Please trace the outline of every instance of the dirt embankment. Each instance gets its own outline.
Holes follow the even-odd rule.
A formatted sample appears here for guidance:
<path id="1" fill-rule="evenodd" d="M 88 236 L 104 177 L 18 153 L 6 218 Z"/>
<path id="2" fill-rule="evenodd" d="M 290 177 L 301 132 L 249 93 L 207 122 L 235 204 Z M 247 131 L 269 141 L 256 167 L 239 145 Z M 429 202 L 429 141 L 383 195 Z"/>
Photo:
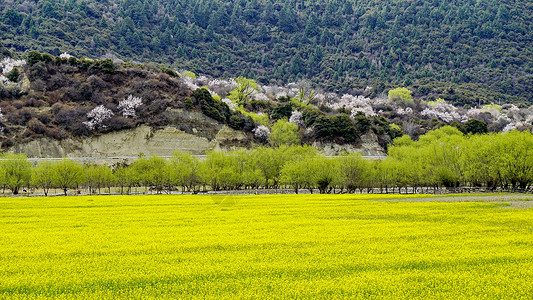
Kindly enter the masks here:
<path id="1" fill-rule="evenodd" d="M 209 150 L 221 148 L 229 148 L 237 146 L 251 146 L 252 139 L 242 132 L 234 130 L 209 118 L 198 112 L 193 112 L 177 109 L 166 110 L 167 118 L 171 121 L 169 125 L 161 128 L 154 128 L 144 125 L 131 129 L 114 132 L 83 138 L 71 138 L 58 141 L 48 138 L 37 139 L 28 143 L 18 144 L 10 148 L 10 152 L 26 154 L 30 157 L 41 158 L 64 157 L 116 157 L 145 155 L 170 156 L 176 151 L 185 151 L 195 154 L 204 154 Z"/>
<path id="2" fill-rule="evenodd" d="M 208 117 L 199 112 L 176 109 L 167 109 L 164 116 L 169 122 L 168 126 L 158 128 L 142 125 L 135 128 L 82 138 L 72 138 L 61 140 L 56 140 L 48 138 L 42 138 L 25 143 L 15 145 L 9 149 L 10 152 L 23 153 L 32 158 L 87 157 L 103 158 L 108 157 L 130 157 L 142 154 L 150 156 L 170 156 L 176 151 L 186 151 L 192 154 L 201 155 L 210 150 L 219 149 L 228 149 L 240 147 L 249 148 L 253 146 L 253 138 L 240 131 L 235 130 Z M 368 134 L 362 137 L 362 144 L 355 146 L 350 144 L 340 145 L 329 143 L 316 143 L 312 145 L 327 155 L 338 155 L 343 153 L 358 152 L 368 156 L 384 156 L 384 150 L 379 144 L 375 135 Z"/>

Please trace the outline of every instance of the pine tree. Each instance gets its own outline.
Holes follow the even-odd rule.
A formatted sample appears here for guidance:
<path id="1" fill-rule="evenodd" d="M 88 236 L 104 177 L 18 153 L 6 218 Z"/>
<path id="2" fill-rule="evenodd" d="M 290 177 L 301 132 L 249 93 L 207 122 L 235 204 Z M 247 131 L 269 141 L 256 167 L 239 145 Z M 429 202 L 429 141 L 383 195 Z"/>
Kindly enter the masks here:
<path id="1" fill-rule="evenodd" d="M 312 12 L 309 17 L 307 21 L 306 26 L 304 32 L 306 37 L 311 38 L 316 36 L 319 34 L 318 25 L 318 18 L 317 18 L 315 13 L 313 12 Z"/>

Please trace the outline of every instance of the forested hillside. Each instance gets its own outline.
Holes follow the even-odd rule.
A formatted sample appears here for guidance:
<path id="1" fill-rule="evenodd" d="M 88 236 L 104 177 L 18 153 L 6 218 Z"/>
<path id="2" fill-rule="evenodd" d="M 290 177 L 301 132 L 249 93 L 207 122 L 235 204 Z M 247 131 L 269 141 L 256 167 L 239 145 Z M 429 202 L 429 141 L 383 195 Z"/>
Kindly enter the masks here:
<path id="1" fill-rule="evenodd" d="M 458 106 L 510 102 L 530 106 L 532 98 L 533 72 L 532 36 L 533 32 L 533 3 L 529 1 L 508 0 L 488 1 L 446 0 L 418 1 L 332 0 L 328 1 L 280 0 L 164 0 L 46 0 L 42 1 L 8 0 L 0 3 L 0 40 L 5 50 L 18 51 L 37 50 L 55 55 L 65 52 L 80 57 L 98 58 L 111 54 L 128 61 L 157 62 L 175 69 L 185 69 L 219 78 L 234 78 L 240 76 L 252 78 L 263 84 L 279 84 L 308 79 L 329 91 L 358 93 L 372 98 L 387 88 L 405 86 L 415 91 L 415 96 L 427 100 L 441 98 Z"/>

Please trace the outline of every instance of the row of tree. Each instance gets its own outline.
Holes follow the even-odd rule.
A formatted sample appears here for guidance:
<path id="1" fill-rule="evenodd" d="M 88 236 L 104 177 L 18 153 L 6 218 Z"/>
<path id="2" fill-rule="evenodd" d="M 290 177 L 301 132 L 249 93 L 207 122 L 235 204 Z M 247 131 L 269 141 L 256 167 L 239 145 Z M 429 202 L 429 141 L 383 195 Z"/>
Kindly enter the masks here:
<path id="1" fill-rule="evenodd" d="M 514 131 L 505 134 L 465 135 L 455 128 L 448 126 L 425 134 L 417 141 L 413 141 L 407 136 L 396 139 L 385 160 L 366 160 L 356 153 L 338 157 L 327 157 L 318 153 L 316 149 L 306 146 L 284 146 L 276 148 L 261 147 L 251 150 L 238 150 L 227 152 L 209 152 L 204 160 L 178 151 L 169 159 L 158 157 L 141 157 L 129 165 L 123 164 L 112 168 L 104 165 L 86 165 L 67 159 L 56 161 L 41 161 L 34 166 L 24 155 L 5 154 L 0 162 L 0 184 L 16 195 L 21 189 L 32 188 L 42 190 L 46 196 L 51 188 L 62 189 L 66 196 L 68 189 L 87 189 L 89 193 L 114 190 L 121 193 L 129 193 L 135 187 L 142 187 L 149 191 L 158 193 L 175 191 L 188 192 L 270 188 L 292 188 L 297 194 L 300 188 L 323 193 L 338 192 L 427 192 L 429 187 L 433 191 L 443 188 L 451 189 L 466 186 L 518 191 L 527 191 L 533 182 L 533 137 L 531 133 Z"/>

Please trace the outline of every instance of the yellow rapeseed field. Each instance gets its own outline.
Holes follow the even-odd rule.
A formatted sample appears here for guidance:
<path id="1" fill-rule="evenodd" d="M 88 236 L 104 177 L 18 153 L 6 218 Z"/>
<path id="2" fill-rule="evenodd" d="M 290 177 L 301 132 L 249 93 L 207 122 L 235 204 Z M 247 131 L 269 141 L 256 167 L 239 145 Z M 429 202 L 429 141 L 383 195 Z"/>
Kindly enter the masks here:
<path id="1" fill-rule="evenodd" d="M 148 196 L 96 196 L 29 198 L 0 198 L 0 299 L 192 299 L 270 299 L 307 298 L 464 299 L 531 299 L 533 294 L 533 209 L 511 209 L 502 203 L 466 202 L 394 201 L 399 198 L 428 196 L 370 195 L 272 195 L 262 196 L 152 195 Z"/>

